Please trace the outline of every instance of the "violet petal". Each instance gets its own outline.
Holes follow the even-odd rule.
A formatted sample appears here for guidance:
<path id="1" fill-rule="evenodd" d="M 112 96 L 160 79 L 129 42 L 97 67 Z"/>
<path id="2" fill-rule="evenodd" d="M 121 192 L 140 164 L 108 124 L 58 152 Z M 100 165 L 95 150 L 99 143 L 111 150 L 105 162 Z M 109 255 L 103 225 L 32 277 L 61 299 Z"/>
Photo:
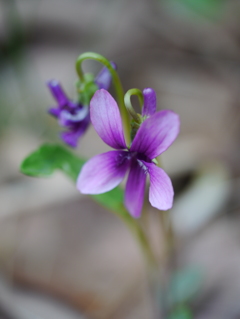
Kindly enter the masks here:
<path id="1" fill-rule="evenodd" d="M 61 139 L 67 144 L 72 147 L 77 147 L 79 139 L 86 131 L 89 125 L 90 121 L 90 119 L 88 115 L 84 120 L 79 123 L 76 123 L 70 127 L 69 131 L 62 132 L 61 135 Z"/>
<path id="2" fill-rule="evenodd" d="M 173 203 L 174 192 L 171 180 L 164 170 L 158 167 L 153 163 L 148 163 L 143 161 L 144 165 L 148 168 L 148 172 L 150 176 L 150 181 L 149 200 L 152 206 L 160 210 L 167 210 L 171 208 Z"/>
<path id="3" fill-rule="evenodd" d="M 146 181 L 146 178 L 147 174 L 146 169 L 144 170 L 143 164 L 140 160 L 136 160 L 132 162 L 126 186 L 125 195 L 125 205 L 131 215 L 135 218 L 136 218 L 140 217 L 142 209 L 144 198 L 144 193 Z"/>
<path id="4" fill-rule="evenodd" d="M 129 153 L 124 151 L 109 151 L 109 152 L 98 155 L 90 159 L 83 167 L 78 177 L 77 183 L 77 187 L 79 191 L 85 194 L 100 194 L 111 190 L 117 186 L 123 179 L 126 173 L 130 163 Z"/>
<path id="5" fill-rule="evenodd" d="M 107 67 L 105 67 L 101 69 L 101 70 L 95 78 L 95 83 L 98 87 L 99 89 L 103 89 L 108 90 L 111 84 L 112 78 L 110 73 Z M 116 70 L 116 64 L 113 62 L 111 62 L 112 67 Z"/>
<path id="6" fill-rule="evenodd" d="M 58 103 L 60 107 L 61 108 L 68 104 L 68 100 L 69 101 L 59 82 L 55 80 L 50 80 L 52 81 L 47 82 L 47 84 L 51 92 L 55 99 Z"/>
<path id="7" fill-rule="evenodd" d="M 82 121 L 88 116 L 89 112 L 89 108 L 87 107 L 82 107 L 84 108 L 79 108 L 74 111 L 74 113 L 67 110 L 62 110 L 59 116 L 59 124 L 62 126 L 68 126 L 76 123 L 80 123 Z"/>
<path id="8" fill-rule="evenodd" d="M 144 104 L 142 112 L 142 115 L 145 116 L 149 116 L 153 115 L 156 111 L 156 104 L 157 102 L 156 95 L 155 91 L 151 88 L 146 88 L 143 90 Z"/>
<path id="9" fill-rule="evenodd" d="M 131 146 L 130 151 L 135 151 L 141 153 L 145 155 L 151 159 L 153 159 L 165 151 L 173 142 L 176 138 L 179 133 L 180 127 L 180 121 L 178 115 L 172 111 L 168 110 L 163 110 L 156 113 L 150 117 L 145 120 L 141 125 L 133 141 Z"/>
<path id="10" fill-rule="evenodd" d="M 58 108 L 50 108 L 48 111 L 48 113 L 52 115 L 57 118 L 60 116 L 61 110 Z"/>
<path id="11" fill-rule="evenodd" d="M 70 100 L 69 99 L 67 105 L 71 111 L 71 109 L 82 108 L 82 105 L 74 101 Z"/>
<path id="12" fill-rule="evenodd" d="M 110 94 L 106 90 L 102 89 L 97 91 L 96 91 L 93 97 L 90 102 L 90 115 L 92 123 L 96 131 L 103 141 L 107 144 L 113 148 L 118 149 L 126 149 L 126 144 L 124 138 L 122 123 L 119 110 L 116 102 Z"/>

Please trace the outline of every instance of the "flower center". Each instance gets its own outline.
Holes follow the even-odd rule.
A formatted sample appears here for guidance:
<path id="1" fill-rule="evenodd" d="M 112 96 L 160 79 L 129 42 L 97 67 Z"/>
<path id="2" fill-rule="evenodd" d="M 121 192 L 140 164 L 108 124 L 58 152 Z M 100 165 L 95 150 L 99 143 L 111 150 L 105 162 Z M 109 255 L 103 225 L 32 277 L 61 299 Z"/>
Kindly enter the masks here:
<path id="1" fill-rule="evenodd" d="M 146 162 L 150 163 L 153 161 L 151 159 L 146 156 L 146 155 L 141 153 L 137 153 L 136 157 L 138 160 L 142 160 Z"/>

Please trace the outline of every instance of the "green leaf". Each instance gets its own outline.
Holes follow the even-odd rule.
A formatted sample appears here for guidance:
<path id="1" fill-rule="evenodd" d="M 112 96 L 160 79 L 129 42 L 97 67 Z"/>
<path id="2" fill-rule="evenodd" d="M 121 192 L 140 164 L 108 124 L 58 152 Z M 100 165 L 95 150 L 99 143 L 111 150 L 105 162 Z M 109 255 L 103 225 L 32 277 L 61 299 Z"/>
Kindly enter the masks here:
<path id="1" fill-rule="evenodd" d="M 49 144 L 44 144 L 37 150 L 28 156 L 22 163 L 20 169 L 23 174 L 31 176 L 40 177 L 46 177 L 52 175 L 54 171 L 58 169 L 62 171 L 75 181 L 76 180 L 81 168 L 85 162 L 85 160 L 79 158 L 70 152 L 65 148 L 59 145 Z"/>

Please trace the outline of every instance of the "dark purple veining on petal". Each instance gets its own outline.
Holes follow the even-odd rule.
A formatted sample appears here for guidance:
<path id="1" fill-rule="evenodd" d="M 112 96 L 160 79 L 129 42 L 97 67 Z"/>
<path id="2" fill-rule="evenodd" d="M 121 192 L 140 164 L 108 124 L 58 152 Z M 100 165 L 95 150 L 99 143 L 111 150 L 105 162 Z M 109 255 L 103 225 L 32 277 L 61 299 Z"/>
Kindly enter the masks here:
<path id="1" fill-rule="evenodd" d="M 144 199 L 144 195 L 147 173 L 146 175 L 146 171 L 143 166 L 143 163 L 135 158 L 136 159 L 132 159 L 131 164 L 130 170 L 127 181 L 124 201 L 127 208 L 130 214 L 135 218 L 136 218 L 140 217 L 142 209 Z"/>
<path id="2" fill-rule="evenodd" d="M 168 110 L 164 110 L 155 113 L 144 121 L 141 125 L 135 136 L 131 146 L 130 150 L 143 154 L 144 154 L 151 159 L 155 158 L 165 151 L 173 142 L 176 138 L 179 133 L 180 125 L 180 121 L 178 115 L 172 111 Z"/>
<path id="3" fill-rule="evenodd" d="M 83 167 L 77 181 L 77 187 L 82 193 L 89 194 L 100 194 L 110 190 L 116 187 L 123 179 L 125 175 L 129 168 L 130 161 L 127 156 L 126 151 L 109 151 L 109 152 L 98 155 L 90 159 Z"/>
<path id="4" fill-rule="evenodd" d="M 151 163 L 152 161 L 149 157 L 144 154 L 136 152 L 137 156 L 136 156 L 138 160 L 142 160 L 146 162 Z"/>
<path id="5" fill-rule="evenodd" d="M 91 121 L 96 131 L 103 141 L 107 144 L 113 148 L 118 149 L 126 149 L 126 145 L 123 131 L 122 122 L 119 109 L 117 103 L 109 93 L 106 90 L 103 89 L 96 91 L 90 103 L 90 107 Z"/>

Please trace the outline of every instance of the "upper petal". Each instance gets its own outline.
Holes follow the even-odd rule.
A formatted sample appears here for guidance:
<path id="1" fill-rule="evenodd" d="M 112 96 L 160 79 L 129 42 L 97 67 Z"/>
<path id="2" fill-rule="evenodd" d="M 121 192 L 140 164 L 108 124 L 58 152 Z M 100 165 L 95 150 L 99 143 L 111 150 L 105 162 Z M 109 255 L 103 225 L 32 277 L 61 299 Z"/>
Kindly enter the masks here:
<path id="1" fill-rule="evenodd" d="M 68 101 L 68 99 L 59 82 L 55 80 L 50 80 L 52 81 L 47 82 L 47 84 L 51 92 L 55 99 L 58 103 L 60 107 L 67 105 Z"/>
<path id="2" fill-rule="evenodd" d="M 156 95 L 155 91 L 151 88 L 146 88 L 143 90 L 144 104 L 142 114 L 144 116 L 149 116 L 153 115 L 156 111 Z"/>
<path id="3" fill-rule="evenodd" d="M 120 113 L 116 102 L 110 94 L 106 90 L 102 89 L 97 91 L 96 91 L 93 97 L 90 102 L 90 115 L 92 123 L 94 127 L 98 134 L 105 143 L 112 147 L 116 149 L 126 149 L 126 144 L 124 138 L 122 123 Z"/>
<path id="4" fill-rule="evenodd" d="M 147 172 L 144 170 L 142 162 L 139 160 L 134 160 L 131 165 L 131 166 L 126 186 L 125 195 L 125 205 L 131 215 L 136 218 L 140 217 L 142 209 L 144 198 L 144 193 L 146 181 Z"/>
<path id="5" fill-rule="evenodd" d="M 152 206 L 155 207 L 160 210 L 167 210 L 171 208 L 173 203 L 174 192 L 171 180 L 164 170 L 158 167 L 154 164 L 152 163 L 148 163 L 143 161 L 144 165 L 148 168 L 148 172 L 150 176 L 150 181 L 149 200 Z"/>
<path id="6" fill-rule="evenodd" d="M 100 194 L 109 191 L 117 186 L 123 179 L 126 173 L 130 163 L 129 153 L 124 151 L 112 151 L 95 156 L 90 159 L 83 167 L 78 177 L 77 183 L 77 187 L 79 191 L 85 194 Z"/>
<path id="7" fill-rule="evenodd" d="M 98 87 L 99 89 L 103 89 L 108 90 L 110 86 L 112 78 L 110 73 L 107 67 L 105 67 L 101 69 L 101 70 L 95 78 L 95 83 Z M 111 62 L 112 67 L 116 70 L 116 64 L 113 62 Z"/>
<path id="8" fill-rule="evenodd" d="M 179 133 L 180 127 L 180 121 L 178 115 L 172 111 L 168 110 L 163 110 L 156 113 L 150 117 L 145 120 L 141 125 L 132 143 L 130 150 L 145 154 L 145 155 L 151 159 L 155 158 L 166 150 L 173 142 L 176 138 Z"/>

